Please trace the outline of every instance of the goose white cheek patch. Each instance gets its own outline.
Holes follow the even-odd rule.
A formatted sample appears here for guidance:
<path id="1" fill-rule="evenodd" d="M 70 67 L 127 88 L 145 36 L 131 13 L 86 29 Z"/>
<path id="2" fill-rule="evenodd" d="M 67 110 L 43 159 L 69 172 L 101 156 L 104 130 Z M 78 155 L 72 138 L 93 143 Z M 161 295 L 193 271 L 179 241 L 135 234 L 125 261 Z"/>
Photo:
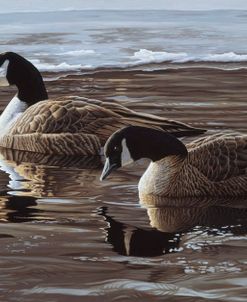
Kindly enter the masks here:
<path id="1" fill-rule="evenodd" d="M 132 158 L 126 143 L 126 139 L 123 139 L 122 142 L 122 146 L 121 161 L 121 165 L 124 166 L 128 165 L 129 164 L 134 162 L 133 158 Z"/>
<path id="2" fill-rule="evenodd" d="M 9 86 L 9 82 L 8 82 L 6 77 L 7 73 L 8 66 L 9 64 L 9 60 L 6 60 L 2 66 L 0 68 L 0 86 L 2 87 Z"/>

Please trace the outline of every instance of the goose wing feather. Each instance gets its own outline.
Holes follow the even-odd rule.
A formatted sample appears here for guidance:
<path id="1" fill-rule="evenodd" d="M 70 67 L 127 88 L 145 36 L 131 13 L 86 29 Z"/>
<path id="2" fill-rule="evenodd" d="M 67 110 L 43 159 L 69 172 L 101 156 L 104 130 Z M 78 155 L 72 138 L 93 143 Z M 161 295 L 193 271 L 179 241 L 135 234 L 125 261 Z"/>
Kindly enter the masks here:
<path id="1" fill-rule="evenodd" d="M 97 130 L 103 127 L 107 128 L 113 124 L 118 125 L 121 116 L 113 111 L 107 109 L 94 103 L 91 103 L 81 100 L 67 98 L 62 100 L 61 98 L 59 99 L 44 101 L 38 103 L 28 108 L 12 127 L 11 133 L 12 135 L 36 133 L 48 134 L 71 133 L 92 133 L 96 134 Z"/>
<path id="2" fill-rule="evenodd" d="M 108 102 L 104 102 L 92 99 L 88 99 L 81 97 L 61 97 L 51 100 L 42 101 L 28 108 L 18 120 L 14 124 L 9 134 L 14 135 L 34 133 L 50 134 L 69 133 L 84 133 L 97 135 L 102 145 L 112 133 L 118 129 L 130 125 L 146 126 L 166 131 L 179 133 L 188 132 L 196 132 L 194 128 L 181 123 L 148 114 L 139 113 L 125 107 L 117 103 Z"/>
<path id="3" fill-rule="evenodd" d="M 191 165 L 192 165 L 202 172 L 209 180 L 214 181 L 222 181 L 236 176 L 247 175 L 247 135 L 240 134 L 236 133 L 218 134 L 203 138 L 196 141 L 194 143 L 188 144 L 189 155 L 188 159 Z"/>

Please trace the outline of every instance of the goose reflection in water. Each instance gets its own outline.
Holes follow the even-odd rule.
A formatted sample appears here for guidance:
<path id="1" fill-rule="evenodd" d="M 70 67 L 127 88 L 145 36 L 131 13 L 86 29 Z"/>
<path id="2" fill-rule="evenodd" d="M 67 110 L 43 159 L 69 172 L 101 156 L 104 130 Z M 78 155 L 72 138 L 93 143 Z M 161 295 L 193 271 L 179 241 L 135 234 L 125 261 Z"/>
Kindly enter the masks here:
<path id="1" fill-rule="evenodd" d="M 149 230 L 139 228 L 132 225 L 125 224 L 116 220 L 107 214 L 107 207 L 102 207 L 99 211 L 99 215 L 103 216 L 108 225 L 105 229 L 106 233 L 106 241 L 113 246 L 113 250 L 119 254 L 129 256 L 153 257 L 160 255 L 164 253 L 169 253 L 170 249 L 174 250 L 179 247 L 180 234 L 176 234 L 161 232 L 155 229 Z"/>
<path id="2" fill-rule="evenodd" d="M 113 250 L 119 254 L 128 256 L 151 257 L 182 251 L 191 238 L 196 242 L 205 241 L 204 236 L 221 236 L 227 233 L 238 236 L 247 233 L 247 208 L 237 208 L 222 206 L 205 206 L 203 207 L 188 207 L 184 208 L 174 207 L 152 207 L 146 208 L 150 223 L 152 229 L 145 229 L 121 222 L 116 220 L 107 214 L 107 208 L 103 207 L 99 210 L 98 214 L 103 216 L 108 225 L 105 229 L 106 235 L 106 241 L 113 246 Z M 216 204 L 216 201 L 209 200 L 208 203 Z"/>
<path id="3" fill-rule="evenodd" d="M 38 204 L 35 197 L 29 196 L 7 196 L 7 195 L 4 197 L 0 197 L 0 221 L 4 221 L 8 222 L 17 223 L 27 222 L 40 219 L 37 215 L 39 215 L 40 216 L 43 211 L 40 209 L 36 208 L 37 204 Z"/>
<path id="4" fill-rule="evenodd" d="M 9 187 L 14 191 L 28 192 L 28 195 L 38 197 L 74 197 L 87 196 L 87 184 L 98 183 L 100 171 L 99 169 L 102 165 L 100 156 L 86 157 L 58 156 L 54 156 L 28 152 L 0 148 L 0 169 L 8 174 L 10 178 Z M 101 187 L 96 184 L 95 187 L 99 191 Z"/>

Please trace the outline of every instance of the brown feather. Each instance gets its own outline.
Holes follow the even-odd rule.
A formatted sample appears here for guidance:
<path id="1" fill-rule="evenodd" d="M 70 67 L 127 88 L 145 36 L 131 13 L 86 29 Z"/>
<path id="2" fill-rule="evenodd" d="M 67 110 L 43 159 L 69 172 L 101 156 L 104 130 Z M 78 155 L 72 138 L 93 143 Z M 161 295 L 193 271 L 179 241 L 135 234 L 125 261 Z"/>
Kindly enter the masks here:
<path id="1" fill-rule="evenodd" d="M 168 156 L 156 163 L 151 163 L 149 167 L 142 177 L 139 184 L 139 189 L 140 199 L 146 202 L 157 199 L 170 197 L 176 198 L 193 197 L 213 197 L 246 196 L 247 192 L 247 135 L 236 133 L 228 133 L 224 134 L 217 134 L 205 137 L 195 141 L 187 145 L 188 155 L 185 160 L 177 156 Z M 164 204 L 167 203 L 164 198 Z"/>
<path id="2" fill-rule="evenodd" d="M 135 112 L 117 103 L 103 102 L 97 100 L 78 97 L 62 97 L 52 100 L 42 101 L 29 107 L 22 115 L 12 126 L 6 135 L 0 138 L 0 147 L 13 148 L 18 150 L 38 152 L 42 153 L 69 154 L 80 154 L 94 155 L 99 153 L 100 148 L 106 141 L 111 134 L 120 128 L 131 125 L 136 125 L 154 128 L 173 133 L 177 135 L 189 135 L 202 133 L 204 130 L 194 128 L 185 124 L 147 114 Z"/>

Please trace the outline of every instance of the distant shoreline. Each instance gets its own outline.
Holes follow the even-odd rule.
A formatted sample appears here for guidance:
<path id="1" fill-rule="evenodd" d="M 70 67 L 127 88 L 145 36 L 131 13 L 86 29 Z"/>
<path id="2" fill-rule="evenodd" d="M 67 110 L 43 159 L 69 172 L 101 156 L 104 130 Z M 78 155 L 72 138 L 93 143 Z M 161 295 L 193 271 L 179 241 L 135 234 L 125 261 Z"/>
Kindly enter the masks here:
<path id="1" fill-rule="evenodd" d="M 229 9 L 231 8 L 225 9 L 183 9 L 179 10 L 175 9 L 147 9 L 149 8 L 143 9 L 116 9 L 118 8 L 112 9 L 103 9 L 105 8 L 99 9 L 80 9 L 72 8 L 74 9 L 43 10 L 36 10 L 10 11 L 1 11 L 0 14 L 6 14 L 27 13 L 51 13 L 72 12 L 97 12 L 101 11 L 108 12 L 106 11 L 113 12 L 142 12 L 140 11 L 160 12 L 165 11 L 163 12 L 192 13 L 201 13 L 206 12 L 204 13 L 211 12 L 247 12 L 247 9 Z"/>

